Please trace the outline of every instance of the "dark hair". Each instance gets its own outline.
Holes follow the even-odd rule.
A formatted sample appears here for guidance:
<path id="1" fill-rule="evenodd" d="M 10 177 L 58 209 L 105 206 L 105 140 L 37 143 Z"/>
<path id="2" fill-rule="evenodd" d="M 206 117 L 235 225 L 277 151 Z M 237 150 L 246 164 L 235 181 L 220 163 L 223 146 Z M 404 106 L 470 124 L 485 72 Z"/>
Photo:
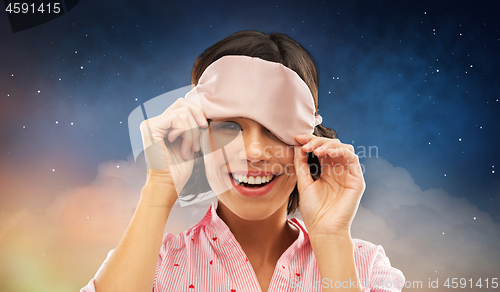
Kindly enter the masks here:
<path id="1" fill-rule="evenodd" d="M 318 90 L 319 84 L 318 75 L 314 61 L 308 52 L 298 43 L 286 35 L 279 33 L 273 33 L 265 34 L 261 32 L 252 30 L 246 30 L 237 32 L 223 39 L 211 46 L 198 56 L 194 64 L 191 75 L 191 83 L 196 85 L 204 70 L 212 63 L 224 56 L 229 55 L 244 55 L 252 57 L 257 57 L 268 61 L 280 63 L 296 72 L 304 81 L 308 86 L 313 96 L 316 108 L 316 115 L 318 112 Z M 205 170 L 203 159 L 196 159 L 192 174 L 185 187 L 179 195 L 180 199 L 187 201 L 192 201 L 200 194 L 205 193 L 211 190 L 205 174 Z M 309 152 L 308 161 L 314 181 L 319 178 L 321 167 L 318 158 Z M 294 189 L 291 193 L 288 201 L 287 214 L 291 214 L 299 207 L 299 195 L 296 185 Z M 321 125 L 315 127 L 313 134 L 319 137 L 337 138 L 337 135 L 335 131 Z M 195 154 L 195 158 L 203 157 L 200 151 Z M 188 200 L 185 198 L 191 196 Z"/>

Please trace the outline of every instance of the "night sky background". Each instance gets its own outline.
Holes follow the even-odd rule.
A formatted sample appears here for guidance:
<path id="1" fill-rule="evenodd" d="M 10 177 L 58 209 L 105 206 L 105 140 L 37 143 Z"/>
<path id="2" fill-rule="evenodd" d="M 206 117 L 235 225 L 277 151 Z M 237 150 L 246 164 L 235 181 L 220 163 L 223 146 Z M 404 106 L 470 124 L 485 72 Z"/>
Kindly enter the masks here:
<path id="1" fill-rule="evenodd" d="M 91 279 L 110 249 L 114 248 L 132 215 L 145 180 L 145 164 L 133 159 L 127 117 L 140 104 L 169 91 L 189 85 L 192 66 L 197 56 L 215 42 L 241 29 L 284 33 L 296 40 L 310 52 L 318 66 L 320 80 L 319 99 L 323 124 L 337 131 L 342 142 L 353 144 L 366 170 L 367 188 L 353 226 L 353 236 L 383 245 L 392 265 L 402 270 L 408 281 L 423 281 L 423 291 L 428 289 L 428 279 L 439 280 L 439 288 L 432 291 L 449 291 L 443 285 L 448 277 L 483 279 L 483 287 L 467 287 L 465 291 L 498 291 L 485 288 L 485 279 L 500 278 L 500 106 L 499 81 L 500 23 L 496 1 L 216 1 L 210 4 L 206 1 L 82 1 L 72 10 L 55 20 L 21 32 L 12 33 L 6 11 L 0 14 L 0 291 L 77 291 Z M 176 234 L 197 222 L 207 210 L 209 201 L 188 207 L 174 209 L 166 230 Z"/>

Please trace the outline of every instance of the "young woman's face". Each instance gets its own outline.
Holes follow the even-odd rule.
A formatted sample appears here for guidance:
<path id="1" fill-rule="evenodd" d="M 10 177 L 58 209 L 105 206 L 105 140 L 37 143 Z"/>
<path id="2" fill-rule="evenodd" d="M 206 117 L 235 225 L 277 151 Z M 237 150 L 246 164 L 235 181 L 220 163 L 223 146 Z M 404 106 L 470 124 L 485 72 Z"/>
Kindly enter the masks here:
<path id="1" fill-rule="evenodd" d="M 220 201 L 239 217 L 248 220 L 259 220 L 267 218 L 288 202 L 289 196 L 296 184 L 295 168 L 293 164 L 294 148 L 280 140 L 262 125 L 250 119 L 244 118 L 231 118 L 211 120 L 209 129 L 202 134 L 202 147 L 204 151 L 204 156 L 207 178 L 212 188 L 216 193 Z"/>

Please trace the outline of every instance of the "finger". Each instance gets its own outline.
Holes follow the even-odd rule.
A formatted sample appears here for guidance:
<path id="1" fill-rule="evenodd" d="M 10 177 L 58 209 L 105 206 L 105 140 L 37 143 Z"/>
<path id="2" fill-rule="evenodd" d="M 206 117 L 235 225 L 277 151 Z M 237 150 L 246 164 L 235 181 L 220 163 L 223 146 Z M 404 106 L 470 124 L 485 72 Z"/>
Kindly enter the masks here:
<path id="1" fill-rule="evenodd" d="M 193 139 L 193 141 L 191 149 L 195 152 L 199 151 L 200 149 L 200 130 L 199 126 L 195 120 L 194 117 L 188 107 L 182 107 L 177 110 L 184 112 L 186 114 L 188 122 L 184 124 L 190 125 L 187 131 L 191 132 Z"/>
<path id="2" fill-rule="evenodd" d="M 313 137 L 317 137 L 312 134 L 300 134 L 302 135 L 298 135 L 294 138 L 301 144 L 305 144 L 310 141 Z"/>
<path id="3" fill-rule="evenodd" d="M 318 137 L 314 136 L 314 137 L 307 142 L 307 143 L 302 146 L 304 150 L 310 152 L 323 145 L 324 146 L 328 147 L 335 146 L 341 146 L 350 145 L 341 143 L 339 139 L 333 138 L 335 139 L 323 137 Z"/>
<path id="4" fill-rule="evenodd" d="M 181 153 L 182 157 L 186 160 L 188 160 L 190 152 L 190 148 L 191 149 L 194 142 L 193 127 L 192 129 L 191 123 L 189 119 L 189 115 L 182 112 L 178 114 L 179 118 L 182 122 L 184 125 L 184 130 L 182 134 L 181 135 L 183 140 L 181 146 Z"/>
<path id="5" fill-rule="evenodd" d="M 312 147 L 318 147 L 313 150 L 313 153 L 317 156 L 328 155 L 328 150 L 331 149 L 345 149 L 341 151 L 348 151 L 354 154 L 353 149 L 352 145 L 339 143 L 332 142 L 328 142 L 330 143 L 325 143 L 321 145 L 316 145 Z"/>
<path id="6" fill-rule="evenodd" d="M 341 164 L 348 167 L 350 173 L 353 175 L 359 176 L 361 173 L 361 167 L 359 161 L 359 157 L 355 154 L 344 147 L 345 148 L 328 149 L 327 151 L 328 155 L 332 158 L 339 158 L 343 160 L 343 161 L 339 163 Z"/>
<path id="7" fill-rule="evenodd" d="M 354 149 L 353 145 L 349 144 L 345 144 L 343 145 L 347 145 L 348 149 L 353 153 L 355 153 L 355 149 Z"/>
<path id="8" fill-rule="evenodd" d="M 181 157 L 185 159 L 186 148 L 190 147 L 185 144 L 189 142 L 189 138 L 186 138 L 185 132 L 189 127 L 187 126 L 188 122 L 185 115 L 186 114 L 174 112 L 170 114 L 172 128 L 167 136 L 168 146 L 173 146 L 174 143 L 181 146 L 179 150 Z M 182 139 L 177 139 L 180 135 Z"/>
<path id="9" fill-rule="evenodd" d="M 162 121 L 163 125 L 167 126 L 167 121 L 170 126 L 170 127 L 166 129 L 169 130 L 167 137 L 168 141 L 172 144 L 177 138 L 179 136 L 185 131 L 187 127 L 184 122 L 179 116 L 180 113 L 176 112 L 171 112 L 169 116 L 164 118 Z"/>
<path id="10" fill-rule="evenodd" d="M 319 137 L 314 137 L 310 140 L 304 145 L 302 147 L 303 150 L 307 152 L 311 152 L 315 150 L 317 148 L 321 146 L 326 143 L 326 140 L 324 140 Z"/>
<path id="11" fill-rule="evenodd" d="M 348 150 L 353 153 L 355 153 L 355 149 L 354 149 L 353 145 L 344 143 L 341 143 L 340 140 L 336 139 L 335 139 L 332 141 L 333 145 L 339 145 L 346 148 Z"/>
<path id="12" fill-rule="evenodd" d="M 295 170 L 297 177 L 297 186 L 300 194 L 306 188 L 314 182 L 310 174 L 309 166 L 307 162 L 307 152 L 302 151 L 300 146 L 294 146 L 294 162 Z"/>
<path id="13" fill-rule="evenodd" d="M 191 115 L 196 120 L 198 125 L 205 128 L 208 127 L 208 123 L 202 110 L 199 106 L 182 98 L 180 98 L 175 102 L 167 109 L 160 115 L 151 119 L 152 121 L 154 118 L 156 129 L 160 129 L 165 134 L 171 129 L 169 133 L 169 141 L 172 142 L 182 133 L 190 126 L 184 127 L 176 127 L 173 122 L 175 120 L 179 118 L 176 114 L 183 111 L 189 115 Z M 178 122 L 176 126 L 179 126 Z"/>
<path id="14" fill-rule="evenodd" d="M 187 107 L 190 111 L 195 120 L 200 127 L 207 128 L 208 126 L 208 122 L 202 108 L 199 105 L 184 98 L 179 98 L 174 102 L 170 108 L 174 109 L 182 107 Z"/>
<path id="15" fill-rule="evenodd" d="M 314 150 L 314 154 L 318 157 L 319 160 L 321 165 L 332 165 L 333 163 L 333 162 L 331 158 L 328 154 L 327 152 L 328 148 L 323 145 Z"/>
<path id="16" fill-rule="evenodd" d="M 314 150 L 314 153 L 318 158 L 320 164 L 321 174 L 327 173 L 325 171 L 325 169 L 330 167 L 335 164 L 334 163 L 331 158 L 328 154 L 327 152 L 328 148 L 323 145 Z"/>

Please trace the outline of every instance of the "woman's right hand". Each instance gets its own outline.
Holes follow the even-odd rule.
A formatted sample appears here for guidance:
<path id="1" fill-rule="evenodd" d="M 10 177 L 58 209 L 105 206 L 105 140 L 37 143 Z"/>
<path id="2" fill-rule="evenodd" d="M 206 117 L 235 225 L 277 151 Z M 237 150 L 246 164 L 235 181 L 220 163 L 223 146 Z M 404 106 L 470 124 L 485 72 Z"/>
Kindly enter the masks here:
<path id="1" fill-rule="evenodd" d="M 200 151 L 200 132 L 199 127 L 208 128 L 208 122 L 201 107 L 194 103 L 183 98 L 179 98 L 168 108 L 160 115 L 143 121 L 140 126 L 147 168 L 147 177 L 146 186 L 162 189 L 173 189 L 176 196 L 174 201 L 177 199 L 178 195 L 187 182 L 192 173 L 194 162 L 194 152 Z"/>
<path id="2" fill-rule="evenodd" d="M 94 281 L 95 291 L 118 291 L 122 292 L 133 291 L 151 291 L 158 260 L 158 255 L 162 242 L 165 225 L 178 195 L 190 177 L 194 166 L 194 152 L 199 150 L 199 142 L 200 132 L 199 127 L 209 126 L 201 107 L 183 98 L 179 98 L 160 115 L 143 121 L 140 126 L 147 168 L 147 181 L 142 190 L 138 206 L 126 231 L 116 249 L 99 271 Z"/>

